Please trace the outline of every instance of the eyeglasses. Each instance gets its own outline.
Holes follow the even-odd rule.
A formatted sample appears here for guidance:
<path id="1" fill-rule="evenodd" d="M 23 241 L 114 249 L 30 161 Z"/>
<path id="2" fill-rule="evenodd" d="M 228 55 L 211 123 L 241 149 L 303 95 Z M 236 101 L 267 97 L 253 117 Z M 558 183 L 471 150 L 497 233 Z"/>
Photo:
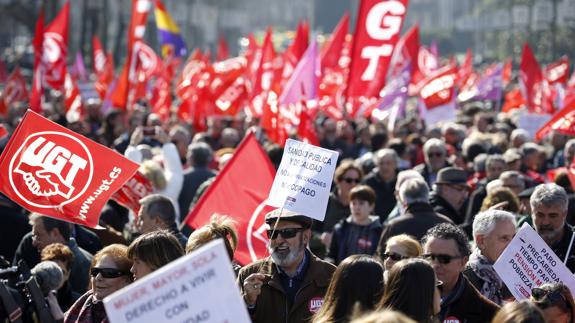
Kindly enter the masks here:
<path id="1" fill-rule="evenodd" d="M 434 157 L 441 157 L 445 155 L 441 152 L 430 152 L 426 155 L 429 155 L 427 156 L 431 158 Z"/>
<path id="2" fill-rule="evenodd" d="M 449 264 L 452 260 L 462 258 L 462 256 L 454 256 L 442 254 L 425 254 L 421 256 L 423 257 L 423 258 L 428 260 L 435 261 L 435 260 L 444 265 Z"/>
<path id="3" fill-rule="evenodd" d="M 349 184 L 355 183 L 356 184 L 360 183 L 361 180 L 358 178 L 343 178 L 342 180 Z"/>
<path id="4" fill-rule="evenodd" d="M 90 273 L 92 277 L 96 277 L 99 273 L 100 274 L 105 278 L 117 278 L 123 276 L 129 275 L 129 272 L 125 272 L 117 269 L 111 268 L 99 268 L 95 267 L 91 269 Z"/>
<path id="5" fill-rule="evenodd" d="M 280 235 L 285 239 L 287 239 L 292 238 L 296 236 L 298 232 L 305 230 L 305 228 L 301 227 L 299 228 L 288 228 L 280 230 L 267 230 L 267 235 L 270 240 L 274 240 Z"/>
<path id="6" fill-rule="evenodd" d="M 396 253 L 393 253 L 389 252 L 391 253 L 386 253 L 382 254 L 382 259 L 385 260 L 388 258 L 389 258 L 394 261 L 398 261 L 409 258 L 400 255 Z"/>
<path id="7" fill-rule="evenodd" d="M 534 287 L 531 291 L 532 298 L 544 308 L 550 307 L 558 304 L 558 302 L 562 302 L 567 308 L 570 308 L 570 304 L 565 298 L 561 291 L 557 290 L 551 291 L 537 287 Z"/>

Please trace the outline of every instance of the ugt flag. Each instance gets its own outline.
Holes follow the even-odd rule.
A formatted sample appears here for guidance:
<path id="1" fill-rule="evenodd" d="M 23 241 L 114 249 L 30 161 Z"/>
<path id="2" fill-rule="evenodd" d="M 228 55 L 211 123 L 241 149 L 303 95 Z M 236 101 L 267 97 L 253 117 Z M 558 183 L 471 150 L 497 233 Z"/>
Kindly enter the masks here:
<path id="1" fill-rule="evenodd" d="M 29 109 L 16 129 L 0 158 L 0 190 L 9 198 L 30 211 L 67 221 L 91 227 L 97 227 L 101 209 L 114 192 L 120 188 L 135 172 L 139 166 L 121 155 L 109 149 L 44 118 Z"/>

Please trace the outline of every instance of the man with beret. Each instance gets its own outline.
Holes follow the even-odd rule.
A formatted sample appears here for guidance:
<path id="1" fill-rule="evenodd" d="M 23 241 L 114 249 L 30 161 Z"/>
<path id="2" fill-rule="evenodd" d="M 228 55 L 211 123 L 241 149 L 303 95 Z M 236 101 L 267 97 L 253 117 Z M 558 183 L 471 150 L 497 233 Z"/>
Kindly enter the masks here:
<path id="1" fill-rule="evenodd" d="M 270 256 L 242 268 L 238 276 L 238 281 L 244 299 L 253 322 L 308 322 L 321 306 L 335 266 L 318 258 L 310 252 L 307 246 L 311 237 L 312 218 L 284 209 L 277 209 L 267 214 L 265 220 L 269 227 L 267 233 L 269 240 L 268 248 Z"/>
<path id="2" fill-rule="evenodd" d="M 443 214 L 452 220 L 454 224 L 458 225 L 463 223 L 465 219 L 464 214 L 464 206 L 467 200 L 468 196 L 469 187 L 467 183 L 467 173 L 462 169 L 454 167 L 447 167 L 439 170 L 437 177 L 430 199 L 430 203 L 436 213 Z"/>

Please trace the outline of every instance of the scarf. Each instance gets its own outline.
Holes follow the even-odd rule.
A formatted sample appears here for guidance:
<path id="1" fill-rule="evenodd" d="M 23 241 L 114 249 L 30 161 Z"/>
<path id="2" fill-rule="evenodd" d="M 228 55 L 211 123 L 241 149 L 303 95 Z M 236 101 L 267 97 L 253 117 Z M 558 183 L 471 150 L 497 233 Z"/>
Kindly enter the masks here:
<path id="1" fill-rule="evenodd" d="M 468 265 L 479 278 L 483 281 L 483 285 L 481 286 L 480 293 L 484 296 L 497 304 L 502 304 L 503 299 L 502 299 L 500 291 L 503 286 L 503 283 L 498 275 L 493 268 L 493 264 L 483 255 L 479 249 L 476 249 L 470 256 L 468 263 Z"/>
<path id="2" fill-rule="evenodd" d="M 65 314 L 64 323 L 109 323 L 104 306 L 102 301 L 97 300 L 93 295 L 91 290 L 90 290 L 80 297 Z"/>

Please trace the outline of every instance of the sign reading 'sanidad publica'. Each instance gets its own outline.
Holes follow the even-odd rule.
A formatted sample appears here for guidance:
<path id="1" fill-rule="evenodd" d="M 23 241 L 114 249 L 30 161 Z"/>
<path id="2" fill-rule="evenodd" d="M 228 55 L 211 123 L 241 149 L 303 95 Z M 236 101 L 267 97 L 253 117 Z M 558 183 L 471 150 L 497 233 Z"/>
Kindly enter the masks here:
<path id="1" fill-rule="evenodd" d="M 503 281 L 517 300 L 525 299 L 530 297 L 532 288 L 537 287 L 545 283 L 563 283 L 570 289 L 571 293 L 575 293 L 575 279 L 570 271 L 563 263 L 562 259 L 559 259 L 551 249 L 529 224 L 525 223 L 495 263 L 493 267 Z"/>
<path id="2" fill-rule="evenodd" d="M 222 240 L 216 240 L 179 259 L 105 298 L 104 304 L 110 323 L 161 322 L 195 323 L 204 322 L 250 322 L 250 318 L 235 281 L 234 273 L 226 250 Z"/>
<path id="3" fill-rule="evenodd" d="M 291 211 L 297 212 L 320 221 L 324 220 L 331 186 L 338 156 L 338 152 L 318 147 L 299 141 L 288 139 L 285 146 L 283 156 L 268 198 L 267 204 L 277 207 L 283 207 Z"/>

